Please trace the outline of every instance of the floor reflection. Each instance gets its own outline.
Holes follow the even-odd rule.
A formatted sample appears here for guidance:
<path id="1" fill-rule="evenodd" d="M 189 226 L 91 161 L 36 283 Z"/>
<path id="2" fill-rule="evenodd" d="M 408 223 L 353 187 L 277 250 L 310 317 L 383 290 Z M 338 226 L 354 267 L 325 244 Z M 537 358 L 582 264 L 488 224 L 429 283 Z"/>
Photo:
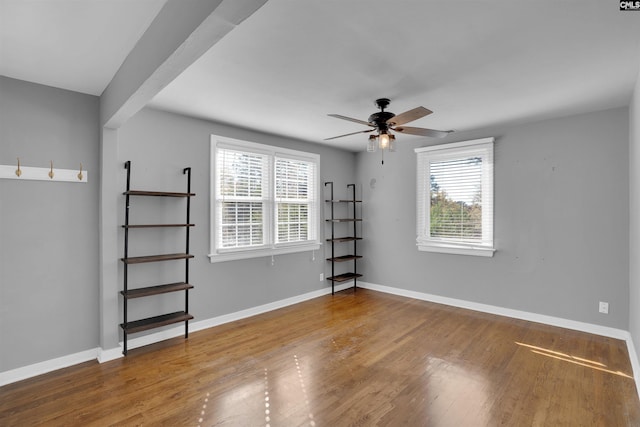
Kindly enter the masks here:
<path id="1" fill-rule="evenodd" d="M 309 419 L 309 425 L 312 427 L 316 425 L 313 414 L 310 410 L 310 404 L 305 385 L 301 367 L 297 355 L 294 355 L 294 359 L 297 373 L 304 400 L 304 402 Z"/>
<path id="2" fill-rule="evenodd" d="M 525 347 L 530 349 L 532 353 L 544 356 L 582 366 L 597 370 L 603 372 L 612 374 L 628 378 L 634 378 L 624 372 L 607 369 L 607 365 L 592 360 L 586 359 L 560 352 L 555 351 L 537 346 L 532 345 L 519 342 L 514 342 L 520 346 Z"/>
<path id="3" fill-rule="evenodd" d="M 261 421 L 257 424 L 255 420 L 264 419 L 269 416 L 269 395 L 264 393 L 268 390 L 268 372 L 265 368 L 263 378 L 258 370 L 241 378 L 229 382 L 225 387 L 214 392 L 207 393 L 203 399 L 203 404 L 198 419 L 198 426 L 224 425 L 265 425 Z M 268 419 L 265 424 L 269 426 Z"/>
<path id="4" fill-rule="evenodd" d="M 204 397 L 204 402 L 202 406 L 202 410 L 201 410 L 199 419 L 198 420 L 198 426 L 200 427 L 200 426 L 204 420 L 204 417 L 206 413 L 207 406 L 209 399 L 210 393 L 207 393 L 205 399 Z"/>
<path id="5" fill-rule="evenodd" d="M 491 383 L 483 375 L 439 358 L 429 357 L 428 361 L 427 372 L 429 376 L 427 394 L 428 415 L 429 425 L 448 426 L 482 426 L 489 425 L 489 412 L 485 409 L 493 404 L 491 397 Z"/>
<path id="6" fill-rule="evenodd" d="M 270 423 L 271 419 L 270 414 L 270 406 L 269 399 L 270 401 L 269 392 L 269 384 L 268 369 L 264 368 L 264 392 L 265 398 L 264 396 L 265 406 L 265 427 L 270 427 Z"/>
<path id="7" fill-rule="evenodd" d="M 303 425 L 315 427 L 316 424 L 306 383 L 311 379 L 306 377 L 304 364 L 296 354 L 289 354 L 285 360 L 274 360 L 269 363 L 269 367 L 265 367 L 260 371 L 254 368 L 250 369 L 251 373 L 244 374 L 242 379 L 237 378 L 229 382 L 229 386 L 215 394 L 211 392 L 207 393 L 202 400 L 202 406 L 198 415 L 198 426 L 217 425 L 261 425 L 267 427 L 278 425 Z M 240 373 L 249 367 L 238 367 Z"/>

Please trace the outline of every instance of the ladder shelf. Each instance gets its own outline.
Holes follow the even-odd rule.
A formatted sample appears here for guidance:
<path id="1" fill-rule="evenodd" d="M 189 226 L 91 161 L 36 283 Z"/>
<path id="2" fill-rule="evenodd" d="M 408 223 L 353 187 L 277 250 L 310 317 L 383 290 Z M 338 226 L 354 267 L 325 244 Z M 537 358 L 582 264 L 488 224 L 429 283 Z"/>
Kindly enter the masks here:
<path id="1" fill-rule="evenodd" d="M 195 257 L 189 251 L 189 229 L 195 225 L 190 222 L 190 199 L 196 194 L 191 192 L 191 167 L 182 169 L 187 179 L 187 192 L 171 192 L 134 190 L 130 189 L 131 175 L 131 162 L 127 161 L 124 166 L 127 171 L 125 198 L 125 222 L 122 226 L 124 230 L 124 255 L 121 259 L 124 265 L 123 289 L 120 293 L 123 297 L 123 321 L 120 325 L 123 331 L 123 353 L 126 357 L 128 350 L 128 335 L 177 323 L 184 323 L 185 330 L 184 335 L 188 339 L 188 323 L 193 317 L 189 312 L 189 290 L 194 288 L 189 282 L 189 260 Z M 184 223 L 140 224 L 129 224 L 130 201 L 131 197 L 165 197 L 186 199 L 186 219 Z M 133 257 L 129 256 L 129 231 L 137 229 L 164 229 L 167 228 L 183 228 L 185 232 L 185 252 L 176 253 L 138 256 Z M 184 280 L 179 282 L 163 284 L 134 288 L 129 288 L 129 266 L 133 265 L 177 260 L 184 261 Z M 184 310 L 135 320 L 129 320 L 129 300 L 176 292 L 184 292 Z"/>
<path id="2" fill-rule="evenodd" d="M 324 182 L 325 188 L 329 185 L 330 191 L 330 198 L 324 201 L 330 204 L 330 217 L 325 220 L 330 225 L 331 236 L 325 240 L 330 243 L 331 249 L 331 255 L 327 260 L 331 265 L 331 275 L 326 279 L 331 282 L 332 290 L 332 294 L 335 294 L 335 283 L 341 283 L 353 280 L 353 286 L 354 292 L 357 288 L 357 279 L 363 275 L 357 272 L 357 261 L 363 257 L 358 254 L 357 242 L 363 239 L 357 235 L 357 224 L 363 220 L 357 216 L 357 205 L 363 201 L 356 199 L 355 184 L 348 184 L 346 188 L 351 188 L 352 194 L 352 199 L 334 199 L 334 182 Z M 338 204 L 350 204 L 352 209 L 349 216 L 339 218 L 335 216 L 334 206 Z M 339 225 L 342 223 L 353 224 L 350 235 L 342 235 L 336 238 L 336 227 L 345 227 Z M 347 272 L 339 274 L 336 273 L 336 263 L 352 262 L 352 272 Z M 351 243 L 352 252 L 345 255 L 337 255 L 336 244 Z"/>

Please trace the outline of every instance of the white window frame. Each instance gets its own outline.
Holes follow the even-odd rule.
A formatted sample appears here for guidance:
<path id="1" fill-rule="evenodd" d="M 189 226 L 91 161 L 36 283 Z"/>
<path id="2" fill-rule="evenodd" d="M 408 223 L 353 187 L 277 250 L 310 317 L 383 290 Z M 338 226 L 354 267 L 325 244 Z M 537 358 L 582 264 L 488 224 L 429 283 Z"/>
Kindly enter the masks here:
<path id="1" fill-rule="evenodd" d="M 209 258 L 211 263 L 261 257 L 317 250 L 321 247 L 320 234 L 320 197 L 321 193 L 320 182 L 320 156 L 315 154 L 215 135 L 211 135 L 210 168 L 210 249 Z M 216 165 L 218 148 L 224 148 L 261 154 L 268 156 L 268 179 L 269 185 L 266 206 L 263 213 L 263 228 L 264 244 L 260 246 L 240 248 L 218 248 L 218 210 Z M 311 219 L 309 230 L 309 240 L 297 242 L 276 243 L 277 233 L 277 202 L 275 192 L 275 158 L 285 158 L 310 162 L 315 165 L 314 188 L 313 199 L 310 203 L 309 215 Z"/>
<path id="2" fill-rule="evenodd" d="M 493 230 L 494 214 L 493 204 L 494 198 L 494 189 L 493 185 L 494 175 L 493 161 L 494 137 L 478 139 L 426 147 L 416 148 L 417 158 L 417 219 L 416 223 L 417 231 L 416 245 L 419 251 L 492 257 L 495 251 Z M 431 180 L 430 165 L 432 161 L 438 161 L 475 156 L 482 157 L 482 193 L 483 197 L 482 206 L 482 242 L 464 242 L 453 239 L 430 237 L 430 201 Z"/>

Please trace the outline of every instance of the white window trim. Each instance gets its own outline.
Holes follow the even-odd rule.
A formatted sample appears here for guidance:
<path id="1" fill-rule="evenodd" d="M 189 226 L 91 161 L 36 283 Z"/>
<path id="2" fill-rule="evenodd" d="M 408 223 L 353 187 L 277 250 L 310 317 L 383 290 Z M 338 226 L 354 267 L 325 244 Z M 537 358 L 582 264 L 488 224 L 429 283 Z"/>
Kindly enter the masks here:
<path id="1" fill-rule="evenodd" d="M 321 246 L 320 235 L 321 231 L 320 222 L 320 199 L 321 191 L 319 175 L 320 171 L 320 155 L 316 154 L 241 140 L 211 134 L 210 151 L 210 252 L 208 256 L 211 263 L 230 261 L 287 254 L 319 250 Z M 269 209 L 265 213 L 268 217 L 268 227 L 264 231 L 267 244 L 258 247 L 221 249 L 216 248 L 217 235 L 216 218 L 216 173 L 215 169 L 216 161 L 216 147 L 243 149 L 271 156 L 271 163 L 278 156 L 307 161 L 313 161 L 316 165 L 317 185 L 314 202 L 315 208 L 315 239 L 305 242 L 275 243 L 275 223 L 276 219 L 274 213 Z M 269 181 L 272 185 L 274 176 L 270 176 Z M 273 167 L 269 167 L 269 173 L 273 174 Z"/>
<path id="2" fill-rule="evenodd" d="M 417 154 L 417 219 L 416 223 L 417 233 L 416 244 L 419 251 L 488 257 L 492 257 L 496 250 L 493 232 L 493 216 L 489 225 L 485 224 L 483 218 L 483 232 L 491 233 L 491 245 L 446 241 L 439 241 L 429 236 L 430 222 L 429 210 L 430 206 L 430 197 L 425 197 L 424 192 L 430 189 L 430 175 L 427 169 L 421 167 L 422 158 L 419 153 L 430 153 L 430 158 L 442 156 L 448 156 L 451 151 L 464 156 L 467 147 L 471 153 L 480 150 L 486 150 L 486 154 L 491 166 L 488 174 L 484 170 L 483 185 L 490 186 L 493 194 L 493 180 L 494 176 L 493 163 L 493 151 L 494 137 L 485 138 L 418 148 L 414 150 Z M 484 229 L 486 225 L 490 226 L 488 230 Z M 490 212 L 494 212 L 493 205 Z M 496 199 L 492 196 L 492 201 Z"/>

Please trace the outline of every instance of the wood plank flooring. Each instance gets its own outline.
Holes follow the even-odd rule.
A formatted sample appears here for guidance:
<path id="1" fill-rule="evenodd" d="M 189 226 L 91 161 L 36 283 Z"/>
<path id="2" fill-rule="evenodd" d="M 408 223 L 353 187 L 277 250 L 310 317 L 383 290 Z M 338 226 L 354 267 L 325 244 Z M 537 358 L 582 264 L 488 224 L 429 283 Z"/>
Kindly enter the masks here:
<path id="1" fill-rule="evenodd" d="M 0 426 L 48 425 L 53 426 L 165 425 L 170 426 L 373 426 L 640 426 L 640 406 L 624 341 L 364 290 L 341 292 L 247 319 L 191 334 L 188 340 L 180 338 L 129 351 L 129 357 L 101 364 L 89 362 L 0 388 Z"/>

